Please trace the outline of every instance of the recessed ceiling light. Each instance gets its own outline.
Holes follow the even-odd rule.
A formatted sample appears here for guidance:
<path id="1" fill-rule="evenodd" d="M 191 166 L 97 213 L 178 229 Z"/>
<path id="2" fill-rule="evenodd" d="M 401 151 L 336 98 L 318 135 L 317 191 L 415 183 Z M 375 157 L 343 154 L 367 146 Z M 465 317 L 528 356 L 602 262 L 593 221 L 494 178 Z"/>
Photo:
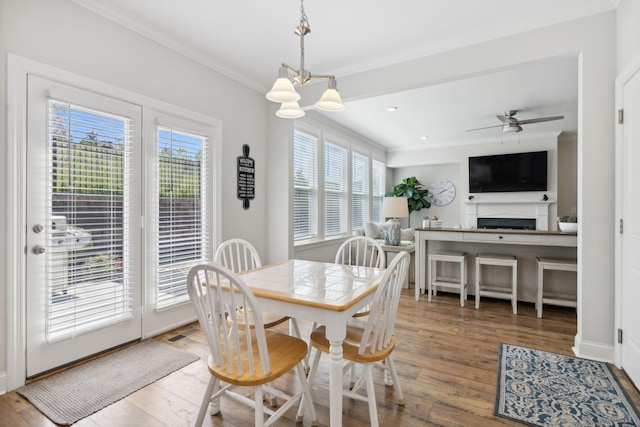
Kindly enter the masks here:
<path id="1" fill-rule="evenodd" d="M 426 136 L 421 136 L 420 139 L 422 140 L 426 140 L 430 137 Z"/>
<path id="2" fill-rule="evenodd" d="M 393 112 L 397 110 L 399 108 L 395 106 L 388 106 L 387 108 L 386 106 L 386 111 L 391 112 Z"/>

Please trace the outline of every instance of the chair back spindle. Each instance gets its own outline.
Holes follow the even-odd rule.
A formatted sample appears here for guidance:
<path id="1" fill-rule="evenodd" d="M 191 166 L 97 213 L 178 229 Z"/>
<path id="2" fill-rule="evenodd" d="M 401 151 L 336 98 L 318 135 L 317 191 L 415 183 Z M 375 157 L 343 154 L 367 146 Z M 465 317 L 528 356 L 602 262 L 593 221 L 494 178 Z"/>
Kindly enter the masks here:
<path id="1" fill-rule="evenodd" d="M 214 257 L 214 261 L 234 272 L 238 273 L 258 268 L 262 266 L 261 260 L 255 247 L 248 241 L 236 238 L 223 242 L 218 248 Z"/>
<path id="2" fill-rule="evenodd" d="M 364 236 L 355 236 L 346 240 L 339 248 L 336 254 L 335 263 L 339 264 L 356 266 L 369 267 L 384 268 L 386 261 L 385 253 L 380 244 L 371 238 Z"/>

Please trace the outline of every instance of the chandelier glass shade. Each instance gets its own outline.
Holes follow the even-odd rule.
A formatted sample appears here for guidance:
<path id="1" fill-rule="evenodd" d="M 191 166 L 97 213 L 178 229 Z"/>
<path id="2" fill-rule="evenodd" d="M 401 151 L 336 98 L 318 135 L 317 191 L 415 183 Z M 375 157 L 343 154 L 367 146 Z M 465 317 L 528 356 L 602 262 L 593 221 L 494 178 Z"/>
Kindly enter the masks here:
<path id="1" fill-rule="evenodd" d="M 301 0 L 301 12 L 300 25 L 296 27 L 295 32 L 300 38 L 300 68 L 296 70 L 284 63 L 281 64 L 278 78 L 274 83 L 270 91 L 266 93 L 266 98 L 271 101 L 281 103 L 281 107 L 276 113 L 277 117 L 288 118 L 298 118 L 306 115 L 297 102 L 302 97 L 296 90 L 294 85 L 297 84 L 301 86 L 311 80 L 318 79 L 328 80 L 328 85 L 321 97 L 314 105 L 317 109 L 325 111 L 341 111 L 345 109 L 343 102 L 337 89 L 337 83 L 334 75 L 312 75 L 309 71 L 304 69 L 304 37 L 311 32 L 309 25 L 304 9 L 303 0 Z"/>

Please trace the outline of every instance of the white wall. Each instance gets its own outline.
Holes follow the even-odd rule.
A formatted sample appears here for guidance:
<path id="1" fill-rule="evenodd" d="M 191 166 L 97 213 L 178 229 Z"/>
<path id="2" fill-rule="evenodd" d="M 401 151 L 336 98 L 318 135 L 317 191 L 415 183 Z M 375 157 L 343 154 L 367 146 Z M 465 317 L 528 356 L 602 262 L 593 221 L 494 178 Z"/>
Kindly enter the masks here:
<path id="1" fill-rule="evenodd" d="M 66 0 L 28 1 L 1 0 L 0 5 L 0 67 L 2 79 L 0 88 L 0 163 L 7 159 L 7 146 L 14 141 L 7 141 L 7 87 L 6 82 L 7 54 L 11 53 L 194 111 L 222 121 L 223 135 L 220 212 L 222 225 L 219 240 L 235 237 L 243 237 L 251 240 L 262 255 L 266 250 L 266 199 L 268 170 L 266 155 L 267 102 L 262 94 L 205 67 Z M 243 210 L 241 201 L 236 198 L 236 157 L 242 154 L 241 146 L 246 143 L 251 147 L 250 155 L 256 160 L 256 197 L 249 210 Z M 0 284 L 0 393 L 3 389 L 2 378 L 7 365 L 6 316 L 6 283 Z M 6 241 L 6 222 L 8 206 L 3 201 L 0 211 L 0 241 Z M 6 200 L 8 181 L 3 164 L 0 180 L 0 200 Z M 6 270 L 6 246 L 0 244 L 0 271 L 4 280 Z"/>
<path id="2" fill-rule="evenodd" d="M 579 264 L 578 279 L 579 294 L 578 327 L 574 349 L 578 355 L 613 361 L 614 324 L 614 123 L 612 119 L 614 108 L 614 85 L 616 61 L 616 12 L 608 12 L 519 34 L 513 36 L 352 75 L 340 77 L 343 97 L 346 101 L 410 89 L 467 77 L 557 56 L 569 55 L 578 57 L 579 89 L 577 156 L 578 186 L 576 207 L 580 217 L 578 260 Z M 302 95 L 304 99 L 314 99 L 320 96 L 320 88 L 307 87 Z M 594 194 L 598 195 L 598 203 L 593 203 Z M 394 161 L 393 167 L 405 166 Z"/>
<path id="3" fill-rule="evenodd" d="M 620 72 L 627 66 L 640 59 L 640 24 L 640 1 L 634 0 L 620 0 L 617 10 L 617 71 Z"/>

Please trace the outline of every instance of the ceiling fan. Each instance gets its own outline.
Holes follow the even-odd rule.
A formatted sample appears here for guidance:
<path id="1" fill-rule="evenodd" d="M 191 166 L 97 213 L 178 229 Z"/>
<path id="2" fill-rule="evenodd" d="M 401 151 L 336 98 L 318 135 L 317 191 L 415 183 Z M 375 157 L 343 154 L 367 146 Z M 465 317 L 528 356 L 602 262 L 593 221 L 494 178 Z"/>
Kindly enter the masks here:
<path id="1" fill-rule="evenodd" d="M 498 127 L 502 127 L 504 133 L 511 133 L 523 131 L 521 125 L 544 122 L 564 119 L 564 116 L 555 116 L 521 120 L 519 120 L 514 117 L 518 110 L 507 110 L 504 115 L 495 115 L 503 124 L 467 130 L 467 132 L 480 130 Z"/>

